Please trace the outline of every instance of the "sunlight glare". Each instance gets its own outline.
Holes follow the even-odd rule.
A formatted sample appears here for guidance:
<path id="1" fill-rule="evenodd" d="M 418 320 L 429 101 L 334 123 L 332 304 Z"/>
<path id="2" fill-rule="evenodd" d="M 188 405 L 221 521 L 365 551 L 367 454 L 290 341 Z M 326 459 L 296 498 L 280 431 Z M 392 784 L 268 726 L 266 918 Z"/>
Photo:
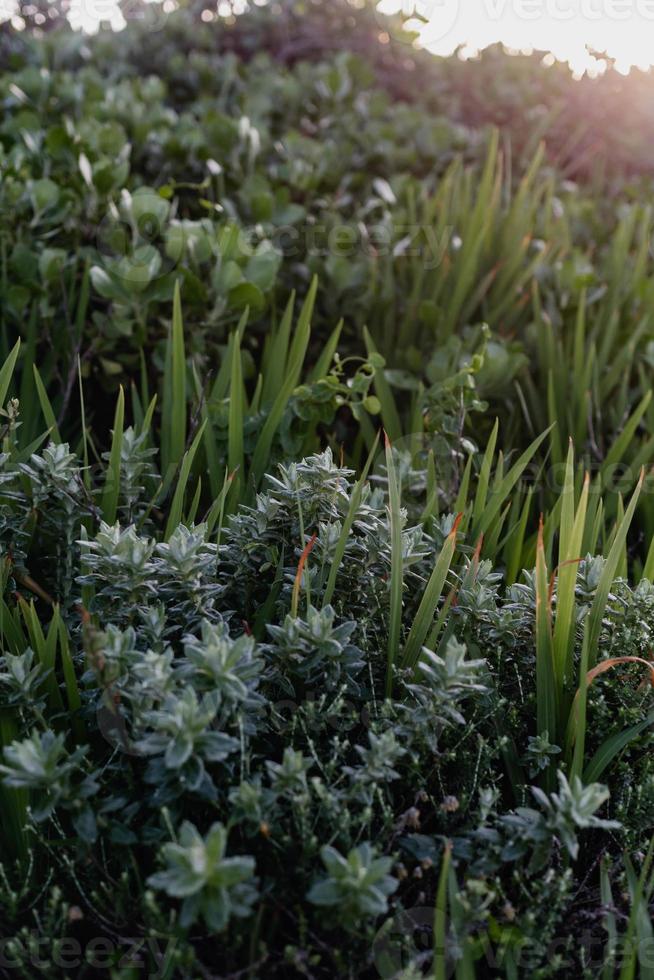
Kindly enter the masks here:
<path id="1" fill-rule="evenodd" d="M 418 32 L 417 45 L 440 55 L 448 55 L 464 44 L 466 52 L 476 52 L 498 41 L 514 51 L 538 50 L 552 53 L 557 59 L 568 63 L 575 74 L 596 74 L 605 68 L 606 63 L 593 53 L 604 53 L 615 60 L 617 70 L 626 73 L 632 66 L 645 69 L 654 64 L 654 0 L 379 0 L 378 9 L 383 13 L 403 12 L 409 27 Z"/>

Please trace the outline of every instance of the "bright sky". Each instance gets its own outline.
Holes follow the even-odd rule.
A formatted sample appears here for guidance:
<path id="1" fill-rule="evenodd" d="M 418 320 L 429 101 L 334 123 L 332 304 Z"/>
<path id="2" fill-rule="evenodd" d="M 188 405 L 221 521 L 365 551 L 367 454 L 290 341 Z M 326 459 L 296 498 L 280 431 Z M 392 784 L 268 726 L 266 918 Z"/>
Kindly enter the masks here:
<path id="1" fill-rule="evenodd" d="M 654 64 L 654 0 L 378 0 L 379 11 L 390 13 L 402 11 L 410 24 L 418 28 L 420 45 L 439 54 L 448 55 L 463 44 L 465 53 L 470 54 L 498 41 L 515 50 L 529 50 L 533 48 L 550 52 L 559 60 L 567 61 L 576 73 L 595 73 L 605 65 L 594 58 L 589 49 L 607 53 L 616 60 L 618 70 L 625 72 L 633 65 L 644 68 Z M 70 19 L 73 27 L 89 32 L 95 31 L 102 20 L 110 22 L 114 29 L 120 29 L 125 23 L 116 0 L 71 0 Z M 207 0 L 207 9 L 202 19 L 211 19 L 210 9 L 224 15 L 247 7 L 247 0 Z M 0 22 L 15 15 L 16 0 L 0 0 Z M 174 0 L 165 0 L 154 7 L 162 17 L 175 6 Z M 263 5 L 270 0 L 250 0 Z"/>
<path id="2" fill-rule="evenodd" d="M 616 60 L 618 69 L 625 72 L 632 66 L 647 67 L 654 63 L 654 0 L 380 0 L 379 10 L 390 13 L 401 10 L 420 31 L 420 45 L 439 54 L 448 55 L 462 44 L 470 54 L 499 40 L 511 49 L 524 50 L 535 48 L 553 53 L 557 59 L 568 62 L 575 72 L 595 71 L 602 66 L 590 54 L 589 49 L 607 53 Z"/>

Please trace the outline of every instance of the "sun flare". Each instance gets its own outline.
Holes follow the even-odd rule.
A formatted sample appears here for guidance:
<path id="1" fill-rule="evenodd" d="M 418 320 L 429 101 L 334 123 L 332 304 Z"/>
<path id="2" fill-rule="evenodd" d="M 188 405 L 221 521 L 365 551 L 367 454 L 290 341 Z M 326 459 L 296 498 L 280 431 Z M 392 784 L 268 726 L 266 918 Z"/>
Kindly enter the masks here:
<path id="1" fill-rule="evenodd" d="M 535 49 L 550 52 L 559 60 L 567 62 L 575 73 L 596 73 L 604 70 L 606 63 L 600 56 L 603 52 L 614 60 L 616 69 L 624 73 L 632 67 L 647 68 L 654 63 L 654 0 L 381 0 L 378 7 L 381 13 L 391 14 L 401 12 L 406 18 L 407 26 L 416 31 L 418 45 L 440 55 L 450 55 L 460 46 L 468 56 L 498 41 L 510 49 L 523 51 Z"/>

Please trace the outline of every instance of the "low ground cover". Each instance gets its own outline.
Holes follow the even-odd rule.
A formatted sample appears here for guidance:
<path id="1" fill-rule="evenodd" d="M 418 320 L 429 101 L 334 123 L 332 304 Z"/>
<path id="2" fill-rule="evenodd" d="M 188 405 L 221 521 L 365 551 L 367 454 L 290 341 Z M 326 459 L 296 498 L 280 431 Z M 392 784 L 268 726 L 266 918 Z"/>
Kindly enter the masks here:
<path id="1" fill-rule="evenodd" d="M 347 20 L 350 42 L 334 54 L 324 42 L 324 10 L 294 1 L 281 12 L 303 24 L 299 53 L 273 41 L 266 7 L 226 24 L 201 22 L 193 9 L 86 40 L 62 28 L 45 36 L 1 35 L 0 210 L 0 583 L 0 973 L 25 976 L 288 977 L 648 976 L 652 969 L 652 628 L 654 557 L 650 174 L 604 153 L 607 167 L 571 173 L 554 120 L 509 102 L 516 74 L 535 70 L 532 62 L 492 53 L 475 66 L 435 63 L 432 90 L 420 92 L 401 39 L 380 45 L 378 17 L 339 2 L 328 16 Z M 470 80 L 485 79 L 491 64 L 495 81 L 486 122 L 470 111 Z M 574 80 L 540 67 L 553 104 Z"/>

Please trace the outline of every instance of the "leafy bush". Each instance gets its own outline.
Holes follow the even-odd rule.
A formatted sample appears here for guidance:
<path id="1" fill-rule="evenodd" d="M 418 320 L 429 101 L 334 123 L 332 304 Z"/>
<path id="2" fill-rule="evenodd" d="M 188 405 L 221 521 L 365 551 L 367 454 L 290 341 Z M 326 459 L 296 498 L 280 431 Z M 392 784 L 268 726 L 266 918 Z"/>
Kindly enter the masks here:
<path id="1" fill-rule="evenodd" d="M 82 936 L 98 921 L 122 931 L 133 915 L 175 946 L 172 970 L 183 973 L 219 959 L 227 970 L 263 960 L 275 973 L 296 969 L 305 955 L 325 974 L 356 975 L 373 966 L 379 924 L 416 904 L 419 888 L 435 897 L 444 840 L 454 840 L 452 875 L 468 892 L 490 876 L 498 882 L 483 906 L 460 915 L 453 932 L 469 958 L 508 902 L 528 960 L 545 965 L 547 946 L 539 941 L 521 888 L 544 870 L 583 875 L 596 845 L 588 830 L 602 833 L 614 854 L 623 826 L 605 813 L 615 770 L 619 794 L 624 773 L 615 760 L 649 725 L 642 693 L 618 690 L 637 723 L 620 730 L 606 714 L 602 727 L 586 731 L 578 711 L 581 696 L 591 714 L 614 691 L 588 669 L 587 637 L 598 615 L 606 668 L 642 659 L 648 582 L 633 590 L 619 579 L 620 606 L 600 599 L 615 547 L 596 573 L 579 566 L 574 579 L 577 626 L 572 636 L 572 673 L 564 676 L 559 705 L 572 701 L 571 728 L 543 728 L 541 704 L 555 678 L 540 676 L 539 571 L 512 587 L 470 548 L 474 498 L 456 520 L 447 516 L 393 533 L 397 473 L 391 448 L 387 447 L 388 490 L 370 490 L 324 451 L 267 477 L 255 510 L 244 504 L 230 517 L 174 527 L 129 486 L 119 483 L 116 511 L 142 513 L 141 525 L 104 524 L 93 498 L 106 494 L 66 446 L 49 445 L 22 461 L 18 443 L 6 454 L 2 504 L 8 528 L 44 506 L 50 481 L 60 486 L 59 467 L 43 465 L 47 459 L 66 459 L 66 504 L 82 532 L 68 579 L 50 578 L 42 560 L 51 525 L 37 521 L 25 541 L 19 568 L 5 551 L 6 576 L 16 584 L 3 601 L 4 785 L 16 833 L 2 836 L 7 880 L 42 850 L 67 901 L 85 906 Z M 576 902 L 566 887 L 550 911 L 552 937 Z M 400 557 L 398 651 L 391 648 L 396 558 Z M 265 611 L 258 637 L 244 619 L 250 593 Z M 616 658 L 610 640 L 612 619 L 632 622 Z M 580 763 L 597 776 L 582 783 L 576 746 L 587 737 Z M 564 598 L 559 580 L 551 613 L 557 626 Z M 212 938 L 230 927 L 230 945 L 219 954 Z M 308 930 L 299 946 L 295 910 L 300 908 Z M 346 953 L 333 938 L 340 927 L 350 935 Z M 412 663 L 412 636 L 427 645 Z M 646 761 L 628 769 L 630 780 L 647 771 Z M 7 920 L 14 931 L 24 921 L 18 909 Z M 336 558 L 344 527 L 346 564 Z M 258 923 L 254 950 L 248 934 L 253 916 Z M 85 870 L 85 854 L 99 853 L 99 862 Z M 238 555 L 249 557 L 236 575 L 233 562 Z M 20 482 L 27 472 L 44 476 Z"/>
<path id="2" fill-rule="evenodd" d="M 512 159 L 503 134 L 452 120 L 463 112 L 457 74 L 499 65 L 497 107 L 526 63 L 491 54 L 475 68 L 430 64 L 443 98 L 418 91 L 401 40 L 379 45 L 376 15 L 340 0 L 328 9 L 294 0 L 222 23 L 200 22 L 193 4 L 172 14 L 150 38 L 152 11 L 121 33 L 83 40 L 62 25 L 45 36 L 4 33 L 0 141 L 2 230 L 0 412 L 0 969 L 28 976 L 127 976 L 122 936 L 160 976 L 340 977 L 505 975 L 634 977 L 642 945 L 651 941 L 654 672 L 650 657 L 654 587 L 651 368 L 649 211 L 639 190 L 621 181 L 572 186 L 534 119 Z M 348 45 L 325 58 L 325 23 Z M 297 24 L 298 55 L 282 45 L 287 24 Z M 573 85 L 555 69 L 552 89 Z M 418 949 L 415 929 L 432 934 Z"/>

